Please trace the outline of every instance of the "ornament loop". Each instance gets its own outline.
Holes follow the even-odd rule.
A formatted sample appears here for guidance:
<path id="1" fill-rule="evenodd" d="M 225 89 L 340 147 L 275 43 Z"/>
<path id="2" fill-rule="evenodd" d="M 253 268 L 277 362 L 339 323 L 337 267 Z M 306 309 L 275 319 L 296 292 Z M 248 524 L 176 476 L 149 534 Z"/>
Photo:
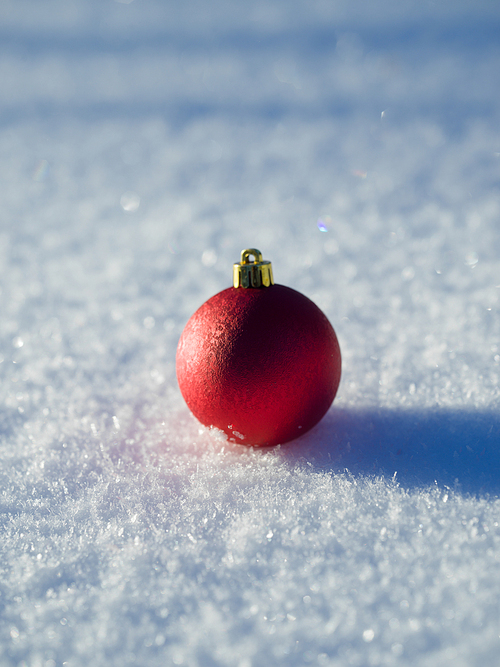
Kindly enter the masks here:
<path id="1" fill-rule="evenodd" d="M 274 283 L 271 262 L 263 260 L 261 251 L 254 248 L 246 249 L 241 252 L 241 262 L 233 264 L 233 283 L 234 287 L 250 288 L 271 287 Z M 253 261 L 249 260 L 251 256 L 255 259 Z"/>
<path id="2" fill-rule="evenodd" d="M 259 263 L 263 262 L 262 252 L 257 249 L 254 248 L 250 249 L 246 249 L 241 251 L 241 264 L 247 264 L 251 263 L 250 257 L 253 256 L 254 258 L 254 262 Z"/>

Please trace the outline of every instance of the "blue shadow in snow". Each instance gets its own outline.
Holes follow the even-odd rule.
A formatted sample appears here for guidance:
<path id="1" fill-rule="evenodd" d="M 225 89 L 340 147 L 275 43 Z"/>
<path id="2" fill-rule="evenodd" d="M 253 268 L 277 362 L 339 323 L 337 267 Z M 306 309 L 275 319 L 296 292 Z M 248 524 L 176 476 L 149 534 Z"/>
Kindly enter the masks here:
<path id="1" fill-rule="evenodd" d="M 352 473 L 393 478 L 404 488 L 420 488 L 436 484 L 474 495 L 500 495 L 500 414 L 492 411 L 461 411 L 449 409 L 437 409 L 428 412 L 382 408 L 356 410 L 333 408 L 311 432 L 283 448 L 284 456 L 290 460 L 304 459 L 315 468 L 337 472 L 348 470 Z"/>

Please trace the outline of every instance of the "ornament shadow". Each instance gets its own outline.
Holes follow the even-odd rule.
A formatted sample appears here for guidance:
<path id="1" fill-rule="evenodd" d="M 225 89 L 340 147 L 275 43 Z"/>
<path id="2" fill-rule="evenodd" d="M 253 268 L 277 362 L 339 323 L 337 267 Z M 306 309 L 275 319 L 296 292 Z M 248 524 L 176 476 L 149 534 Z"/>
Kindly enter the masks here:
<path id="1" fill-rule="evenodd" d="M 462 411 L 450 409 L 438 409 L 430 411 L 402 410 L 385 408 L 347 409 L 333 408 L 312 431 L 283 448 L 283 455 L 291 461 L 304 460 L 315 468 L 335 472 L 349 471 L 352 475 L 377 476 L 395 480 L 403 488 L 421 488 L 433 485 L 446 486 L 459 492 L 477 495 L 500 495 L 500 414 L 492 411 Z"/>

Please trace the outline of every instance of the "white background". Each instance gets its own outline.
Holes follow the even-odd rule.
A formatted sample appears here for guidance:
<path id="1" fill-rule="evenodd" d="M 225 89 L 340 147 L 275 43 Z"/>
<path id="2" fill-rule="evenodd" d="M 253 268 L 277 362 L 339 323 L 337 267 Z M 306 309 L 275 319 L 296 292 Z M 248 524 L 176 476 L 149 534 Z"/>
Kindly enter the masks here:
<path id="1" fill-rule="evenodd" d="M 500 493 L 499 417 L 500 11 L 496 2 L 325 1 L 199 2 L 85 0 L 4 0 L 0 6 L 1 351 L 0 416 L 0 665 L 19 667 L 155 666 L 382 665 L 494 667 L 500 653 Z M 232 265 L 243 247 L 258 247 L 273 264 L 276 281 L 304 292 L 322 308 L 338 333 L 343 355 L 343 377 L 334 407 L 314 430 L 297 441 L 269 451 L 239 448 L 200 427 L 185 407 L 175 381 L 175 349 L 184 324 L 202 302 L 231 283 Z"/>

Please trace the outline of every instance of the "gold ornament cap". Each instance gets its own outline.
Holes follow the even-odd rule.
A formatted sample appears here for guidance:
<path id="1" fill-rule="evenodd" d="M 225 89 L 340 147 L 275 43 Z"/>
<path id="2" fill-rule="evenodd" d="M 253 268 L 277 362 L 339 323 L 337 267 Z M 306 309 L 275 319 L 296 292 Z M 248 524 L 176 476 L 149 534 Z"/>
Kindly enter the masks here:
<path id="1" fill-rule="evenodd" d="M 241 262 L 233 264 L 233 284 L 235 288 L 254 288 L 269 287 L 274 285 L 272 266 L 270 261 L 264 261 L 260 250 L 253 248 L 242 250 L 241 255 Z M 249 260 L 251 256 L 255 259 L 253 261 Z"/>

